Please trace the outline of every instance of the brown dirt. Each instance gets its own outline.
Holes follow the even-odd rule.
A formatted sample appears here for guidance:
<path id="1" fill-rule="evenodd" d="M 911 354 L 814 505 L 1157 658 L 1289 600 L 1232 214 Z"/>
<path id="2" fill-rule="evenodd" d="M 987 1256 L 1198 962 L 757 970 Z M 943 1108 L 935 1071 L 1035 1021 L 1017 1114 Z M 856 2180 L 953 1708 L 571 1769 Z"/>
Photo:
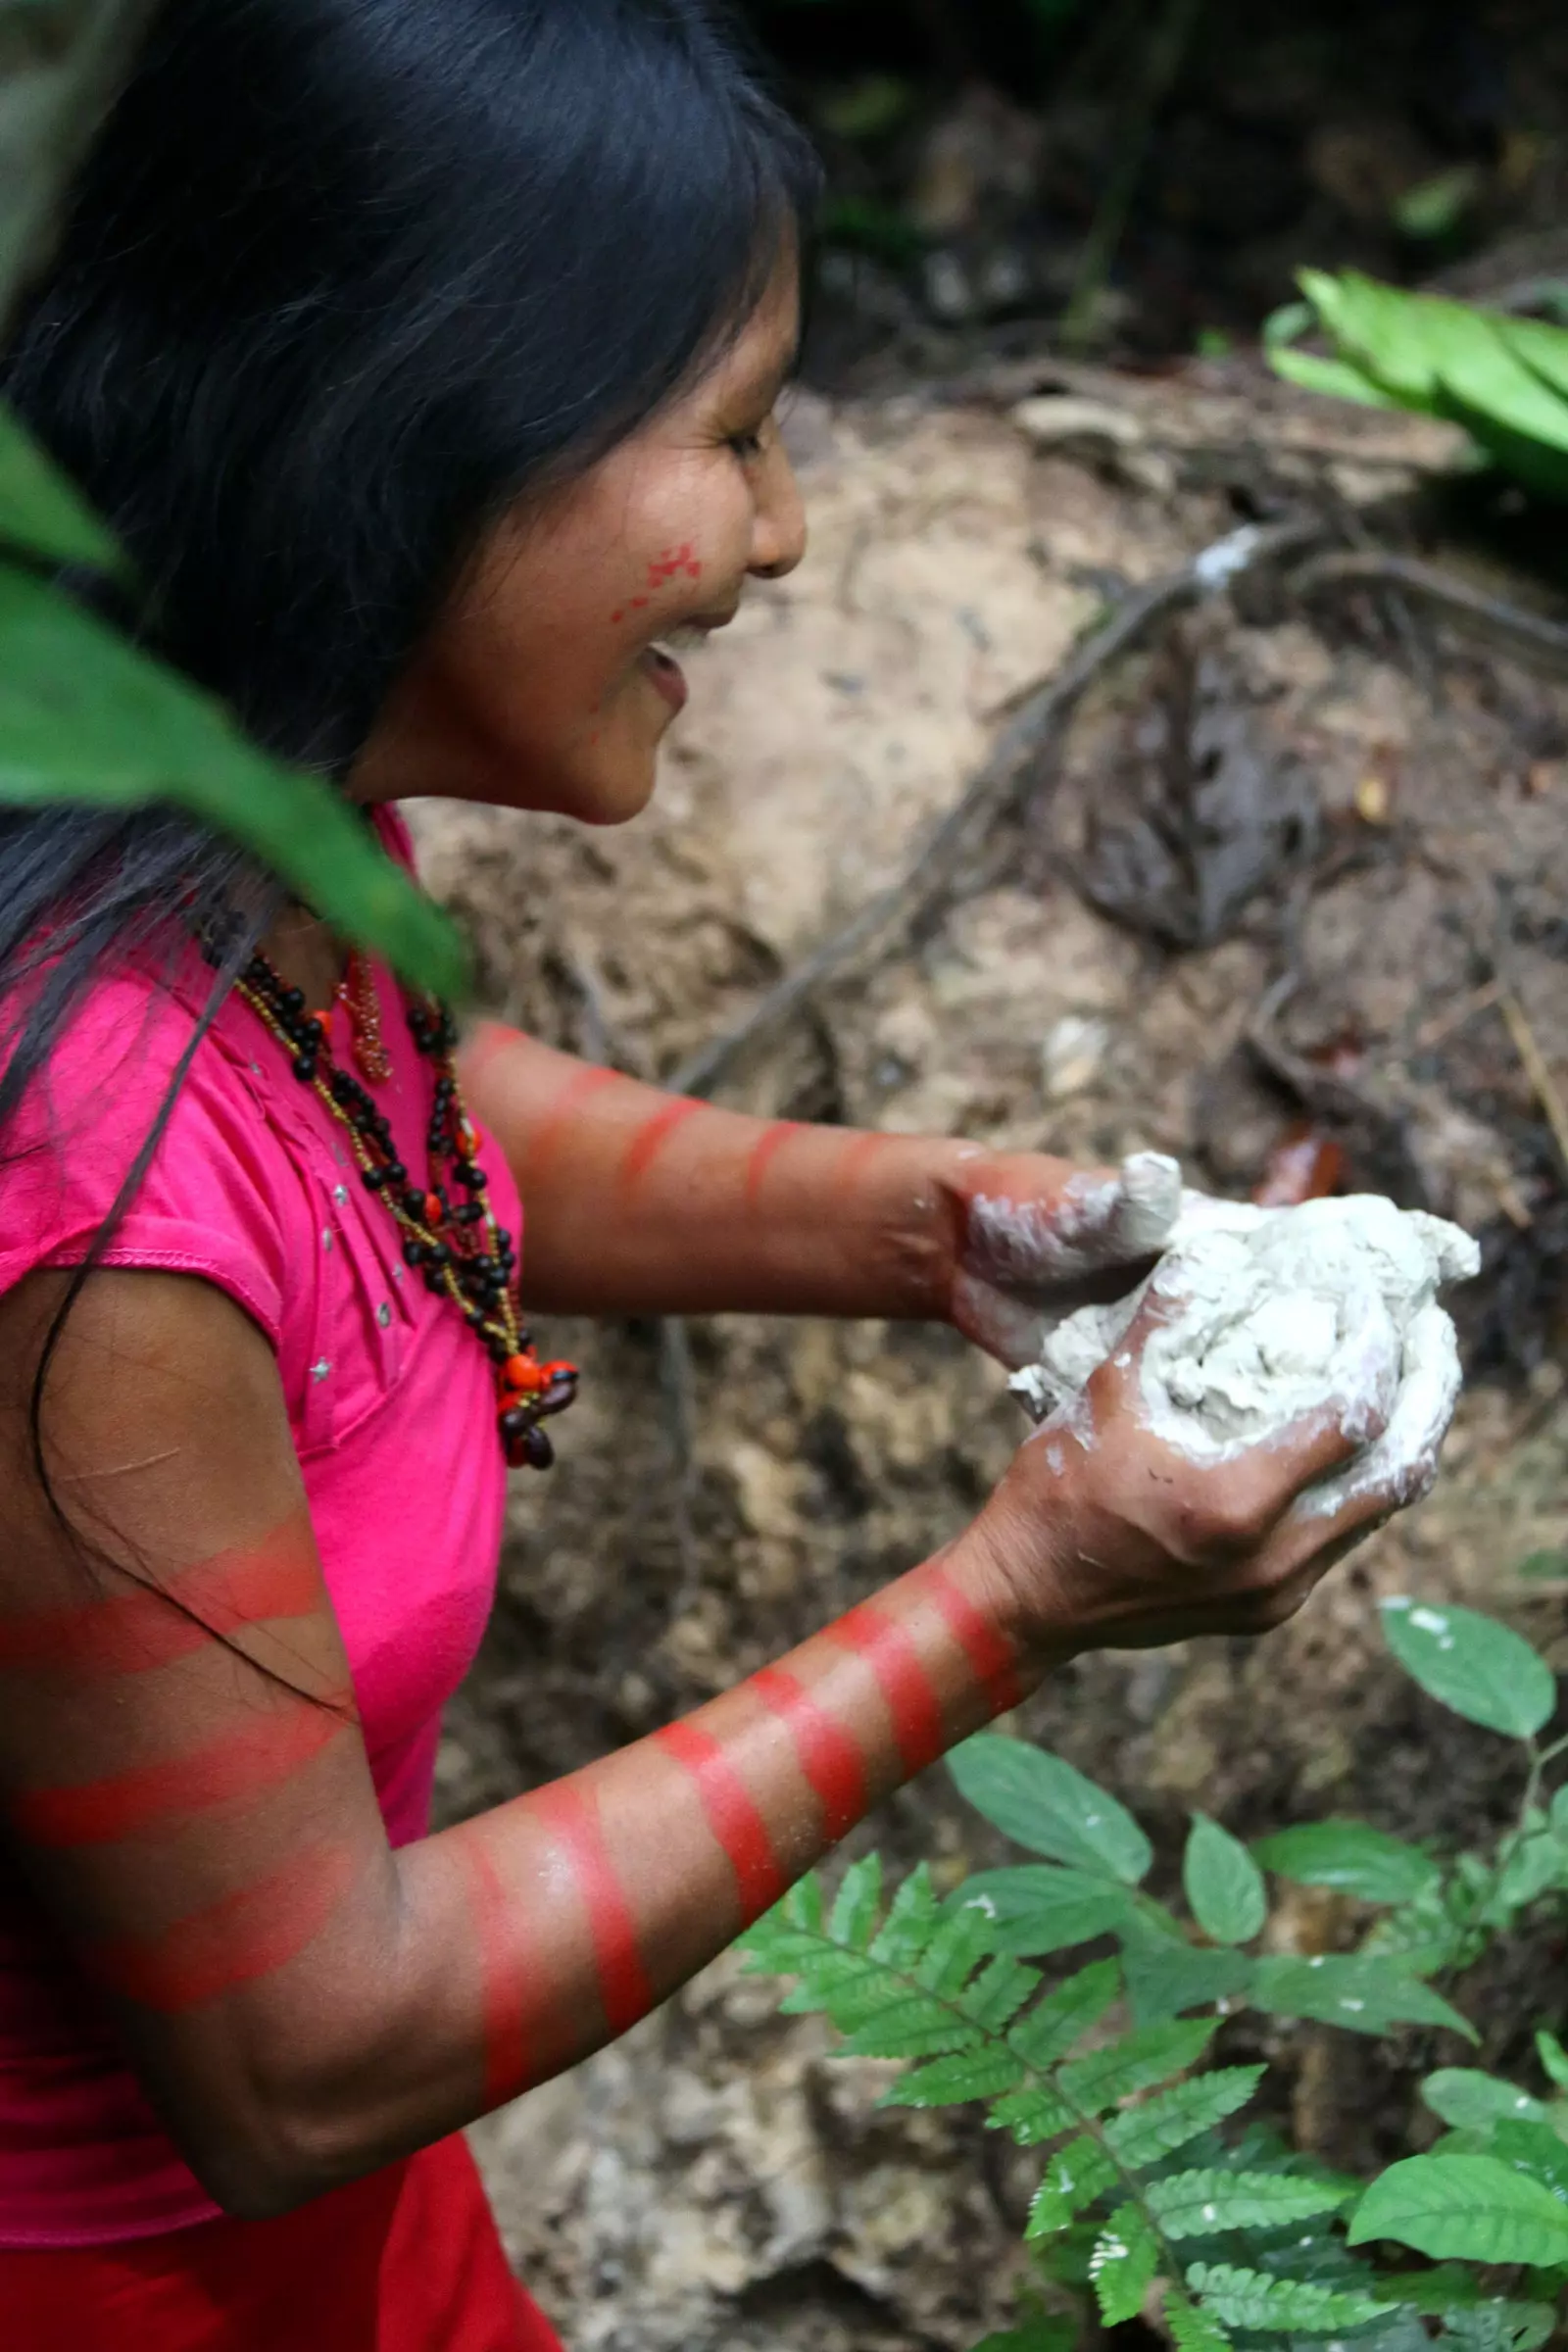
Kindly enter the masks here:
<path id="1" fill-rule="evenodd" d="M 1324 1069 L 1349 1074 L 1305 1107 L 1348 1151 L 1351 1177 L 1455 1212 L 1486 1235 L 1490 1267 L 1467 1316 L 1478 1369 L 1438 1495 L 1343 1573 L 1295 1627 L 1267 1642 L 1082 1661 L 1032 1701 L 1017 1725 L 1120 1790 L 1172 1853 L 1197 1803 L 1245 1832 L 1348 1809 L 1406 1833 L 1471 1838 L 1514 1797 L 1507 1751 L 1422 1701 L 1382 1655 L 1373 1600 L 1391 1590 L 1468 1596 L 1560 1644 L 1556 1615 L 1512 1571 L 1568 1527 L 1565 1174 L 1500 1016 L 1483 994 L 1505 941 L 1508 976 L 1562 1085 L 1568 1078 L 1568 693 L 1363 600 L 1299 612 L 1271 591 L 1209 609 L 1097 693 L 1037 799 L 912 948 L 849 979 L 728 1092 L 753 1107 L 1106 1158 L 1141 1146 L 1177 1151 L 1206 1183 L 1245 1193 Z M 1383 497 L 1434 452 L 1417 429 L 1379 419 L 1376 461 L 1275 460 L 1262 423 L 1212 453 L 1227 394 L 1193 383 L 1091 386 L 1136 422 L 1133 437 L 1039 454 L 1005 416 L 903 403 L 841 413 L 805 399 L 793 421 L 815 519 L 813 555 L 709 654 L 656 809 L 622 834 L 430 806 L 419 814 L 429 871 L 474 922 L 493 1004 L 542 1034 L 658 1076 L 739 1014 L 764 985 L 889 874 L 981 757 L 997 705 L 1057 663 L 1109 587 L 1152 577 L 1219 537 L 1260 499 Z M 590 1375 L 555 1478 L 519 1487 L 493 1637 L 453 1715 L 442 1767 L 449 1815 L 497 1800 L 645 1734 L 751 1670 L 938 1545 L 975 1509 L 1020 1434 L 998 1375 L 944 1332 L 737 1320 L 689 1330 L 693 1446 L 684 1500 L 671 1450 L 670 1347 L 646 1325 L 551 1330 Z M 1024 2188 L 1012 2159 L 966 2117 L 876 2114 L 881 2068 L 829 2061 L 813 2022 L 778 2020 L 773 1992 L 723 1962 L 619 2045 L 479 2134 L 510 2243 L 575 2352 L 961 2349 L 1004 2318 Z M 1267 884 L 1225 938 L 1179 951 L 1094 908 L 1077 886 L 1096 843 L 1178 788 L 1197 678 L 1241 809 L 1312 778 L 1321 805 L 1311 848 Z M 1280 2094 L 1312 2143 L 1349 2162 L 1391 2152 L 1409 2109 L 1409 2068 L 1368 2075 L 1366 2044 L 1304 2033 L 1281 2040 Z M 871 1825 L 889 1856 L 955 1873 L 997 1852 L 937 1769 Z M 1503 2052 L 1549 1991 L 1547 1958 L 1529 1956 L 1488 1987 L 1488 2039 Z M 1280 429 L 1345 444 L 1363 421 L 1309 404 L 1271 404 Z M 1294 974 L 1267 1067 L 1247 1036 L 1270 988 Z M 1344 1925 L 1303 1910 L 1282 1930 L 1304 1945 Z"/>

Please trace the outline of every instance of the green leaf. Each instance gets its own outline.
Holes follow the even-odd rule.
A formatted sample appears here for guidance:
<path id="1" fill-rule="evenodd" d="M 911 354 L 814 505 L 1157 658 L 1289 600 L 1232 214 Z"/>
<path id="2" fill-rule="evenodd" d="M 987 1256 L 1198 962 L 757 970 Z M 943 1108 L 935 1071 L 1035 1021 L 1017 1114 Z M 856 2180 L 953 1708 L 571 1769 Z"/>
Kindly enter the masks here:
<path id="1" fill-rule="evenodd" d="M 990 1922 L 981 1909 L 972 1906 L 944 1911 L 924 1951 L 917 1956 L 910 1971 L 917 1985 L 942 1997 L 954 1998 L 961 1991 L 980 1963 L 990 1952 Z"/>
<path id="2" fill-rule="evenodd" d="M 1203 2309 L 1226 2326 L 1256 2332 L 1315 2335 L 1332 2334 L 1367 2326 L 1397 2308 L 1365 2295 L 1342 2292 L 1320 2285 L 1221 2264 L 1197 2263 L 1187 2271 L 1187 2285 L 1202 2297 Z"/>
<path id="3" fill-rule="evenodd" d="M 1539 2029 L 1535 2036 L 1537 2049 L 1544 2072 L 1557 2087 L 1568 2089 L 1568 2051 L 1557 2036 L 1545 2029 Z"/>
<path id="4" fill-rule="evenodd" d="M 1401 1598 L 1383 1603 L 1383 1627 L 1391 1648 L 1404 1669 L 1433 1697 L 1466 1719 L 1515 1739 L 1533 1738 L 1550 1719 L 1556 1707 L 1556 1682 L 1544 1662 L 1523 1638 L 1492 1618 L 1447 1604 L 1428 1605 Z"/>
<path id="5" fill-rule="evenodd" d="M 5 407 L 0 404 L 0 539 L 47 563 L 68 566 L 80 566 L 112 576 L 123 576 L 127 566 L 111 533 L 62 471 Z"/>
<path id="6" fill-rule="evenodd" d="M 1555 1833 L 1544 1831 L 1524 1837 L 1507 1855 L 1490 1911 L 1494 1910 L 1503 1925 L 1548 1890 L 1568 1884 L 1568 1850 Z"/>
<path id="7" fill-rule="evenodd" d="M 1552 2304 L 1497 2299 L 1468 2307 L 1457 2307 L 1444 2313 L 1445 2329 L 1442 2341 L 1462 2347 L 1462 2352 L 1538 2352 L 1556 2332 L 1557 2313 Z"/>
<path id="8" fill-rule="evenodd" d="M 885 2092 L 878 2104 L 887 2107 L 928 2108 L 968 2103 L 1012 2091 L 1024 2078 L 1024 2064 L 1003 2043 L 970 2052 L 943 2057 L 905 2076 Z"/>
<path id="9" fill-rule="evenodd" d="M 1348 361 L 1328 359 L 1281 345 L 1268 351 L 1269 364 L 1278 375 L 1301 389 L 1386 411 L 1399 406 L 1370 376 Z"/>
<path id="10" fill-rule="evenodd" d="M 791 1927 L 812 1935 L 821 1935 L 825 1920 L 825 1888 L 821 1872 L 814 1871 L 808 1874 L 789 1889 L 776 1909 L 768 1918 L 781 1920 Z"/>
<path id="11" fill-rule="evenodd" d="M 1547 2266 L 1568 2260 L 1568 2207 L 1538 2181 L 1489 2155 L 1413 2157 L 1394 2165 L 1367 2189 L 1351 2219 L 1348 2237 L 1352 2245 L 1390 2238 L 1437 2258 Z"/>
<path id="12" fill-rule="evenodd" d="M 1298 1884 L 1338 1888 L 1367 1902 L 1396 1904 L 1412 1900 L 1441 1879 L 1440 1866 L 1419 1849 L 1370 1825 L 1354 1820 L 1332 1820 L 1286 1830 L 1253 1843 L 1252 1854 L 1264 1867 Z"/>
<path id="13" fill-rule="evenodd" d="M 1104 2131 L 1107 2143 L 1130 2171 L 1139 2172 L 1172 2156 L 1246 2105 L 1255 2092 L 1267 2068 L 1258 2065 L 1217 2070 L 1180 2083 L 1112 2118 Z"/>
<path id="14" fill-rule="evenodd" d="M 1494 2156 L 1538 2181 L 1563 2202 L 1568 2204 L 1568 2146 L 1549 2123 L 1509 2117 L 1492 2126 L 1484 2148 L 1478 2151 Z"/>
<path id="15" fill-rule="evenodd" d="M 886 1920 L 870 1945 L 870 1956 L 890 1970 L 902 1972 L 912 1966 L 931 1941 L 944 1911 L 932 1889 L 929 1864 L 922 1863 L 900 1885 L 892 1899 Z"/>
<path id="16" fill-rule="evenodd" d="M 983 2041 L 982 2031 L 937 2000 L 911 1991 L 894 1982 L 877 2013 L 848 2032 L 842 2054 L 849 2056 L 906 2059 L 934 2057 L 973 2050 Z"/>
<path id="17" fill-rule="evenodd" d="M 879 1917 L 882 1895 L 882 1863 L 880 1855 L 875 1853 L 852 1864 L 844 1874 L 828 1919 L 827 1934 L 832 1941 L 862 1951 L 868 1947 Z"/>
<path id="18" fill-rule="evenodd" d="M 1116 1960 L 1095 1962 L 1065 1981 L 1012 2028 L 1008 2037 L 1010 2045 L 1032 2068 L 1042 2071 L 1055 2064 L 1110 2007 L 1121 1991 L 1121 1972 Z"/>
<path id="19" fill-rule="evenodd" d="M 1019 2146 L 1036 2146 L 1055 2138 L 1075 2127 L 1080 2119 L 1050 2088 L 1038 2085 L 1015 2092 L 995 2102 L 987 2117 L 987 2128 L 1008 2131 Z"/>
<path id="20" fill-rule="evenodd" d="M 1079 2136 L 1054 2156 L 1031 2205 L 1025 2236 L 1030 2241 L 1053 2234 L 1066 2226 L 1116 2183 L 1117 2173 L 1109 2158 L 1087 2136 Z"/>
<path id="21" fill-rule="evenodd" d="M 1256 2007 L 1278 2016 L 1312 2020 L 1374 2035 L 1400 2022 L 1427 2023 L 1457 2032 L 1472 2041 L 1479 2039 L 1473 2027 L 1429 1986 L 1404 1974 L 1400 1961 L 1362 1955 L 1332 1955 L 1309 1958 L 1270 1957 L 1256 1963 L 1251 1999 Z"/>
<path id="22" fill-rule="evenodd" d="M 1155 2222 L 1173 2242 L 1233 2230 L 1275 2229 L 1336 2210 L 1348 2200 L 1345 2186 L 1280 2174 L 1201 2169 L 1149 2183 L 1144 2193 Z"/>
<path id="23" fill-rule="evenodd" d="M 1217 1944 L 1245 1945 L 1260 1933 L 1267 1915 L 1267 1896 L 1262 1877 L 1246 1846 L 1205 1814 L 1195 1814 L 1184 1859 L 1184 1890 L 1198 1926 Z"/>
<path id="24" fill-rule="evenodd" d="M 1135 2022 L 1143 2026 L 1180 2015 L 1184 2010 L 1244 1997 L 1250 1988 L 1253 1963 L 1249 1955 L 1231 1948 L 1199 1948 L 1151 1925 L 1141 1914 L 1132 1914 L 1121 1929 L 1125 1979 Z"/>
<path id="25" fill-rule="evenodd" d="M 962 1898 L 988 1907 L 993 1923 L 992 1947 L 1022 1957 L 1047 1954 L 1095 1937 L 1120 1925 L 1130 1914 L 1130 1897 L 1121 1886 L 1086 1872 L 1046 1864 L 1034 1864 L 975 1874 L 958 1890 Z"/>
<path id="26" fill-rule="evenodd" d="M 467 984 L 466 955 L 450 920 L 388 857 L 348 802 L 318 778 L 284 768 L 248 743 L 219 704 L 127 644 L 82 607 L 32 578 L 0 564 L 0 806 L 77 804 L 118 808 L 173 804 L 253 854 L 342 937 L 384 956 L 406 980 L 443 995 L 462 995 Z"/>
<path id="27" fill-rule="evenodd" d="M 958 2001 L 961 2012 L 990 2033 L 1002 2033 L 1039 1988 L 1042 1981 L 1038 1973 L 1009 1957 L 995 1958 Z"/>
<path id="28" fill-rule="evenodd" d="M 1113 2213 L 1097 2242 L 1090 2263 L 1091 2277 L 1105 2328 L 1112 2328 L 1137 2318 L 1158 2268 L 1160 2253 L 1159 2243 L 1136 2205 L 1126 2204 Z"/>
<path id="29" fill-rule="evenodd" d="M 948 1761 L 960 1793 L 1003 1833 L 1031 1850 L 1102 1878 L 1109 1876 L 1127 1885 L 1139 1885 L 1152 1864 L 1152 1848 L 1138 1824 L 1120 1803 L 1056 1756 L 1018 1740 L 984 1733 L 956 1748 Z"/>
<path id="30" fill-rule="evenodd" d="M 1083 2112 L 1099 2114 L 1140 2091 L 1152 2088 L 1194 2065 L 1201 2057 L 1218 2027 L 1218 2019 L 1204 2019 L 1162 2024 L 1133 2032 L 1110 2044 L 1061 2068 L 1057 2079 L 1062 2094 Z"/>
<path id="31" fill-rule="evenodd" d="M 1075 2352 L 1078 2332 L 1077 2323 L 1069 2318 L 1042 2314 L 1029 2320 L 1019 2328 L 989 2335 L 975 2348 L 975 2352 Z"/>
<path id="32" fill-rule="evenodd" d="M 1172 2290 L 1166 2297 L 1163 2315 L 1177 2352 L 1229 2352 L 1231 2340 L 1215 2319 L 1208 2313 L 1199 2309 L 1177 2290 Z"/>
<path id="33" fill-rule="evenodd" d="M 1471 2069 L 1443 2069 L 1427 2077 L 1421 2085 L 1424 2104 L 1444 2122 L 1453 2128 L 1486 2130 L 1500 2120 L 1546 2121 L 1547 2111 L 1544 2103 L 1508 2082 Z"/>

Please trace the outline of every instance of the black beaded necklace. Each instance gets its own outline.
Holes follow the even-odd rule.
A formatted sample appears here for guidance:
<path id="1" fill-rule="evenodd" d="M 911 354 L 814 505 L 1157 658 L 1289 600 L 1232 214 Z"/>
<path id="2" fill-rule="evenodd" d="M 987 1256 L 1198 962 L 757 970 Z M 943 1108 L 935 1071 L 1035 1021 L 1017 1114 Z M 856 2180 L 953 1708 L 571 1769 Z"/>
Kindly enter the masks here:
<path id="1" fill-rule="evenodd" d="M 391 1127 L 367 1087 L 333 1060 L 325 1018 L 309 1010 L 304 992 L 287 984 L 264 955 L 254 955 L 236 981 L 236 992 L 289 1054 L 294 1077 L 313 1091 L 347 1132 L 364 1185 L 384 1202 L 403 1234 L 403 1256 L 433 1294 L 446 1294 L 485 1348 L 496 1368 L 499 1435 L 509 1467 L 547 1470 L 556 1456 L 542 1423 L 566 1409 L 576 1396 L 580 1375 L 570 1363 L 541 1363 L 520 1319 L 515 1244 L 497 1221 L 488 1198 L 488 1177 L 477 1161 L 477 1137 L 464 1105 L 453 1064 L 458 1033 L 450 1011 L 434 999 L 415 1000 L 407 1015 L 416 1050 L 435 1066 L 434 1107 L 428 1135 L 429 1186 L 421 1190 L 398 1156 Z"/>

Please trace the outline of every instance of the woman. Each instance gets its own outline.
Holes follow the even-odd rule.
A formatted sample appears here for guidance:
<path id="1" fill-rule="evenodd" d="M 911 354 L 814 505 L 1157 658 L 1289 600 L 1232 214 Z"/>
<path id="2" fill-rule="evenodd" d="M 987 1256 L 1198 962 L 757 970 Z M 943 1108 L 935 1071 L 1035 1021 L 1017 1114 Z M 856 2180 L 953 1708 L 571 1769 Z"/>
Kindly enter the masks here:
<path id="1" fill-rule="evenodd" d="M 509 2352 L 557 2340 L 508 2278 L 460 2129 L 617 2035 L 701 1967 L 884 1795 L 1082 1650 L 1273 1625 L 1401 1496 L 1374 1494 L 1327 1526 L 1292 1503 L 1354 1447 L 1333 1408 L 1275 1447 L 1203 1472 L 1158 1446 L 1138 1417 L 1136 1351 L 1102 1374 L 1064 1444 L 1030 1444 L 957 1543 L 690 1720 L 452 1832 L 427 1834 L 436 1726 L 491 1606 L 507 1463 L 544 1465 L 570 1370 L 538 1364 L 516 1318 L 521 1189 L 530 1307 L 629 1313 L 747 1309 L 944 1319 L 1014 1362 L 1052 1299 L 1088 1275 L 1131 1282 L 1152 1240 L 1123 1185 L 959 1144 L 774 1126 L 676 1102 L 492 1028 L 456 1061 L 449 1023 L 354 957 L 237 856 L 179 818 L 54 812 L 0 823 L 0 2301 L 8 2352 L 368 2347 L 393 2352 Z M 171 0 L 84 178 L 57 263 L 8 362 L 9 397 L 111 516 L 135 560 L 162 644 L 281 753 L 330 771 L 403 855 L 397 798 L 433 793 L 615 824 L 642 808 L 685 687 L 670 640 L 728 621 L 750 578 L 786 574 L 803 554 L 803 516 L 773 416 L 799 334 L 798 253 L 815 183 L 809 158 L 697 0 Z"/>

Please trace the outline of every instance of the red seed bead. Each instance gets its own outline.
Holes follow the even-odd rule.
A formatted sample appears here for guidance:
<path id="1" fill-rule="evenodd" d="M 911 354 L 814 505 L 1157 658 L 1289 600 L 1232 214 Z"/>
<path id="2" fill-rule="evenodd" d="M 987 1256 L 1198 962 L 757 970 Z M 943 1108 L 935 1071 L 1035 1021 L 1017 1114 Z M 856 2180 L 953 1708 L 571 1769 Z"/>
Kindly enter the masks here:
<path id="1" fill-rule="evenodd" d="M 510 1358 L 502 1368 L 502 1379 L 507 1388 L 516 1394 L 529 1395 L 541 1393 L 548 1384 L 548 1373 L 534 1359 L 518 1354 Z"/>
<path id="2" fill-rule="evenodd" d="M 432 1228 L 438 1227 L 444 1220 L 444 1210 L 439 1197 L 433 1193 L 425 1195 L 424 1209 L 425 1222 Z"/>

